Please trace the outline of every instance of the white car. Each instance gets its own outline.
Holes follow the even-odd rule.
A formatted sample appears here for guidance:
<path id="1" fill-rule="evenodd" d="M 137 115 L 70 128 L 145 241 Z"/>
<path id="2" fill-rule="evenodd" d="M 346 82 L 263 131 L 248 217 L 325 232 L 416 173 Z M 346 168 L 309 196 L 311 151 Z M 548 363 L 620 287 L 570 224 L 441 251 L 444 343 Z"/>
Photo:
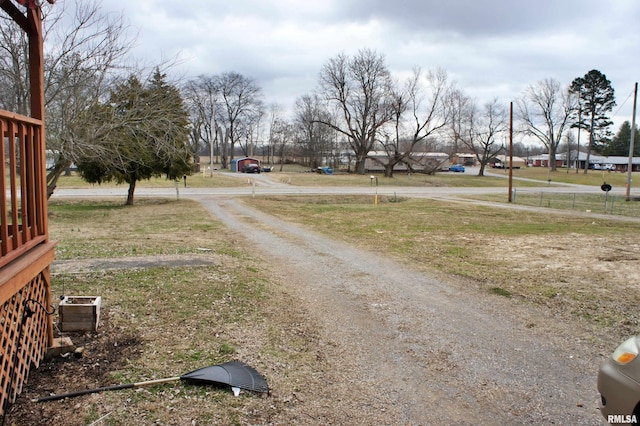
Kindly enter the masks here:
<path id="1" fill-rule="evenodd" d="M 600 410 L 605 419 L 609 423 L 637 424 L 640 419 L 640 356 L 640 337 L 633 336 L 618 346 L 614 352 L 601 364 L 597 379 L 597 388 L 601 395 Z"/>

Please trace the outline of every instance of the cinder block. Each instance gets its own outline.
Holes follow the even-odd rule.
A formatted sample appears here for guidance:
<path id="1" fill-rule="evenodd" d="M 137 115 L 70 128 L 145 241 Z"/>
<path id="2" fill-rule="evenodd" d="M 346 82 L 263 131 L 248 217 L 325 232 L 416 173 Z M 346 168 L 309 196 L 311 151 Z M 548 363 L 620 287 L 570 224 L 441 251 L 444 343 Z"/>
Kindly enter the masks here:
<path id="1" fill-rule="evenodd" d="M 55 338 L 51 347 L 47 348 L 46 355 L 44 355 L 48 358 L 56 357 L 57 356 L 72 352 L 76 349 L 69 337 L 58 337 L 60 338 Z"/>

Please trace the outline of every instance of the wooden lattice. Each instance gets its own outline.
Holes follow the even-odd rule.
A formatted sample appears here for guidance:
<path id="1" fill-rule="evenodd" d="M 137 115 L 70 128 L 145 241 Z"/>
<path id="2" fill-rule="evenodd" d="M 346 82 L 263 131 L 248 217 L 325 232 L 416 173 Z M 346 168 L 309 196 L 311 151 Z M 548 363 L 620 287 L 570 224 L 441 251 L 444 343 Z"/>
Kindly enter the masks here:
<path id="1" fill-rule="evenodd" d="M 5 302 L 1 309 L 0 316 L 0 323 L 2 334 L 0 344 L 0 415 L 4 413 L 8 405 L 14 402 L 28 376 L 30 367 L 37 367 L 45 355 L 48 343 L 48 334 L 49 320 L 46 312 L 41 308 L 50 305 L 47 277 L 49 275 L 44 272 L 37 276 L 10 299 Z M 33 315 L 26 318 L 26 306 L 33 311 Z"/>

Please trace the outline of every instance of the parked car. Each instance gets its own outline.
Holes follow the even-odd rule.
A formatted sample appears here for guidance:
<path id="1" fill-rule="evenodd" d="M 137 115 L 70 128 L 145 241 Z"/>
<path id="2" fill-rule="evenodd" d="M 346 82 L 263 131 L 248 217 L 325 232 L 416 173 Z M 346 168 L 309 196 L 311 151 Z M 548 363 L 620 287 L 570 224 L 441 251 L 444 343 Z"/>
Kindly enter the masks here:
<path id="1" fill-rule="evenodd" d="M 332 175 L 334 172 L 332 168 L 327 166 L 323 166 L 325 167 L 317 167 L 316 172 L 322 174 Z"/>
<path id="2" fill-rule="evenodd" d="M 597 387 L 601 397 L 600 406 L 601 412 L 607 422 L 612 423 L 638 424 L 640 417 L 640 356 L 640 336 L 635 336 L 628 339 L 616 348 L 614 352 L 600 365 L 597 381 Z"/>
<path id="3" fill-rule="evenodd" d="M 263 167 L 261 168 L 261 172 L 271 172 L 273 170 L 273 166 L 269 166 L 271 167 Z"/>
<path id="4" fill-rule="evenodd" d="M 242 169 L 242 172 L 245 173 L 260 173 L 261 171 L 260 165 L 253 163 L 245 165 Z"/>
<path id="5" fill-rule="evenodd" d="M 455 164 L 449 167 L 449 171 L 454 172 L 460 172 L 464 173 L 465 172 L 465 168 L 463 165 L 459 164 Z"/>

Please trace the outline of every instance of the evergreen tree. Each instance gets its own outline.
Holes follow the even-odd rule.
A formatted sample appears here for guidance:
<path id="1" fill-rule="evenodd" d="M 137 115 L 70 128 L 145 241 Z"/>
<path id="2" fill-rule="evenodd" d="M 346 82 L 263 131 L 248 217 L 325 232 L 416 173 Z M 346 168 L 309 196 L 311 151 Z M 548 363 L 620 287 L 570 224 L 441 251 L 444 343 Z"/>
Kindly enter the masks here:
<path id="1" fill-rule="evenodd" d="M 617 134 L 612 138 L 608 144 L 604 145 L 600 151 L 602 155 L 611 156 L 628 156 L 631 137 L 631 125 L 629 121 L 625 121 L 621 126 Z M 636 126 L 634 140 L 634 156 L 640 156 L 640 132 Z"/>
<path id="2" fill-rule="evenodd" d="M 616 104 L 615 101 L 614 90 L 606 76 L 597 70 L 591 70 L 585 76 L 574 79 L 569 90 L 579 96 L 581 113 L 580 116 L 580 121 L 576 122 L 574 126 L 589 131 L 589 143 L 587 149 L 587 164 L 589 163 L 589 159 L 592 149 L 597 147 L 599 141 L 606 139 L 610 134 L 608 129 L 612 122 L 609 118 L 608 115 Z M 587 168 L 583 171 L 587 174 Z"/>
<path id="3" fill-rule="evenodd" d="M 189 143 L 189 114 L 183 100 L 180 90 L 176 87 L 166 82 L 166 74 L 161 74 L 158 68 L 152 78 L 149 85 L 150 99 L 162 108 L 157 111 L 156 126 L 152 131 L 152 138 L 156 151 L 157 171 L 161 171 L 168 179 L 179 179 L 186 174 L 190 174 L 192 169 L 190 163 L 192 152 Z"/>
<path id="4" fill-rule="evenodd" d="M 166 82 L 166 76 L 157 69 L 146 87 L 133 75 L 124 83 L 116 86 L 112 91 L 108 102 L 95 108 L 102 113 L 103 122 L 95 124 L 103 130 L 92 132 L 97 139 L 94 145 L 95 149 L 90 153 L 83 153 L 77 164 L 81 177 L 91 183 L 97 183 L 113 181 L 130 184 L 126 204 L 132 206 L 136 184 L 139 180 L 165 175 L 169 179 L 175 180 L 191 173 L 192 167 L 190 163 L 191 156 L 188 143 L 188 115 L 178 89 Z"/>

